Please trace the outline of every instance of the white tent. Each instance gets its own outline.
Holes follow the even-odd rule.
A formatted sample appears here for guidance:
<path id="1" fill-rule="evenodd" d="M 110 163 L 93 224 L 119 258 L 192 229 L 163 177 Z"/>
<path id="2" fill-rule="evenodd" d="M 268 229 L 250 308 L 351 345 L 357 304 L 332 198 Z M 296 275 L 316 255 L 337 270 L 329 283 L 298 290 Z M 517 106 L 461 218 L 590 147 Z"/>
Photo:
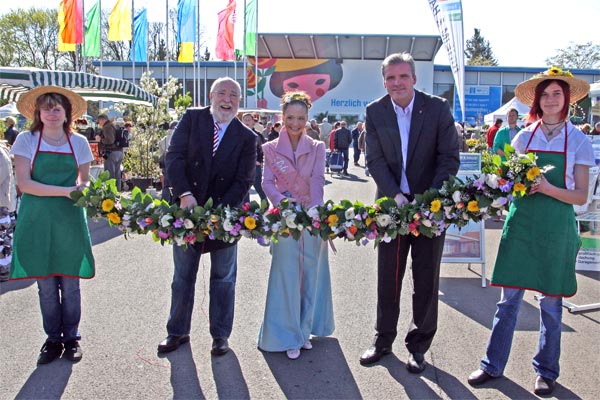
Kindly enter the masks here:
<path id="1" fill-rule="evenodd" d="M 484 124 L 492 125 L 497 118 L 500 118 L 506 121 L 506 115 L 509 109 L 514 108 L 518 109 L 519 115 L 526 114 L 530 111 L 530 107 L 522 103 L 514 96 L 511 100 L 503 105 L 498 109 L 491 113 L 485 115 L 484 120 Z"/>
<path id="2" fill-rule="evenodd" d="M 13 115 L 19 114 L 19 113 L 16 107 L 16 103 L 14 102 L 9 102 L 9 103 L 1 107 L 0 108 L 0 117 L 2 118 Z"/>
<path id="3" fill-rule="evenodd" d="M 592 107 L 592 114 L 596 116 L 600 116 L 600 82 L 597 82 L 590 85 L 590 91 L 589 95 L 591 99 Z"/>

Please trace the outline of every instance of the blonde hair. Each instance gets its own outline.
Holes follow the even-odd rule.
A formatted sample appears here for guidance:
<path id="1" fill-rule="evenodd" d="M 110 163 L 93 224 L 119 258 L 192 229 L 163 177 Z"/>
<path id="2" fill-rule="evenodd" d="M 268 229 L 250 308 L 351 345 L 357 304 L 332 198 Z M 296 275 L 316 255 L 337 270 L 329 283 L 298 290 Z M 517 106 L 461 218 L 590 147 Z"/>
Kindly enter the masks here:
<path id="1" fill-rule="evenodd" d="M 310 97 L 306 92 L 302 91 L 293 91 L 291 92 L 287 92 L 282 96 L 281 103 L 282 110 L 284 114 L 288 106 L 295 103 L 299 103 L 305 106 L 308 111 L 312 107 L 312 103 Z"/>

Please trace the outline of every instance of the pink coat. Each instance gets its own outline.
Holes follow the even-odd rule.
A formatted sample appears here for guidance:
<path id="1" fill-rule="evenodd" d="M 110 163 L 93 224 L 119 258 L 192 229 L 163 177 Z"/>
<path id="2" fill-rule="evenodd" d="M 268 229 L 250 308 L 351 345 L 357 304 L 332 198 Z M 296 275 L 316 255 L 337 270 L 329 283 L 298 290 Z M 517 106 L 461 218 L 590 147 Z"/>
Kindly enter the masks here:
<path id="1" fill-rule="evenodd" d="M 325 177 L 325 147 L 323 142 L 314 140 L 303 133 L 299 141 L 296 151 L 296 160 L 295 162 L 291 143 L 286 129 L 282 128 L 279 138 L 263 145 L 265 159 L 262 186 L 265 193 L 273 205 L 277 205 L 287 197 L 282 194 L 287 191 L 292 191 L 291 182 L 277 179 L 272 169 L 273 160 L 271 159 L 273 152 L 286 160 L 286 164 L 292 166 L 306 185 L 307 190 L 301 193 L 303 207 L 309 207 L 323 204 Z"/>

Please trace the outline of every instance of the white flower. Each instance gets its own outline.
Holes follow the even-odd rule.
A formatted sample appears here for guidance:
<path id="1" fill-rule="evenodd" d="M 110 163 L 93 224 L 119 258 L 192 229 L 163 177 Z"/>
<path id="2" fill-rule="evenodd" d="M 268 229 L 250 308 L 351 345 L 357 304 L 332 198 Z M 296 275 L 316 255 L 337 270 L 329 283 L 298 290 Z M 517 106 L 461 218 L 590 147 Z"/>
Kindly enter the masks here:
<path id="1" fill-rule="evenodd" d="M 315 205 L 308 210 L 307 211 L 307 215 L 314 220 L 315 219 L 319 219 L 319 212 L 317 207 Z"/>
<path id="2" fill-rule="evenodd" d="M 496 208 L 503 208 L 507 203 L 507 198 L 505 197 L 499 197 L 493 201 L 491 205 L 491 207 Z"/>
<path id="3" fill-rule="evenodd" d="M 457 190 L 452 194 L 452 198 L 455 203 L 459 203 L 461 200 L 461 192 Z"/>
<path id="4" fill-rule="evenodd" d="M 385 227 L 389 225 L 391 221 L 391 217 L 389 215 L 385 214 L 378 214 L 376 218 L 377 224 L 381 227 Z"/>
<path id="5" fill-rule="evenodd" d="M 227 232 L 231 231 L 233 229 L 233 225 L 229 219 L 225 219 L 223 222 L 223 229 Z"/>
<path id="6" fill-rule="evenodd" d="M 293 229 L 297 227 L 295 220 L 296 215 L 292 213 L 292 214 L 285 217 L 285 222 L 287 227 Z"/>
<path id="7" fill-rule="evenodd" d="M 192 229 L 194 227 L 194 223 L 189 219 L 185 218 L 183 223 L 185 228 L 188 229 Z"/>
<path id="8" fill-rule="evenodd" d="M 164 214 L 160 219 L 160 223 L 162 227 L 166 227 L 170 226 L 170 222 L 173 218 L 174 217 L 169 214 Z"/>
<path id="9" fill-rule="evenodd" d="M 355 216 L 355 211 L 353 207 L 351 207 L 347 209 L 344 214 L 346 219 L 346 220 L 350 220 L 354 218 Z"/>
<path id="10" fill-rule="evenodd" d="M 281 227 L 281 226 L 280 222 L 277 222 L 272 225 L 271 230 L 275 233 L 279 231 Z"/>
<path id="11" fill-rule="evenodd" d="M 245 237 L 246 238 L 252 238 L 252 236 L 250 232 L 251 231 L 245 230 L 241 230 L 240 232 L 241 236 Z"/>
<path id="12" fill-rule="evenodd" d="M 387 233 L 385 233 L 383 238 L 383 242 L 388 243 L 390 243 L 392 239 Z"/>
<path id="13" fill-rule="evenodd" d="M 495 174 L 488 174 L 486 177 L 486 184 L 492 188 L 493 189 L 497 189 L 498 187 L 498 182 L 499 176 Z"/>
<path id="14" fill-rule="evenodd" d="M 421 224 L 427 227 L 431 227 L 432 226 L 432 222 L 428 219 L 422 219 L 421 222 Z"/>
<path id="15" fill-rule="evenodd" d="M 185 243 L 183 239 L 183 237 L 178 236 L 174 236 L 173 240 L 175 241 L 176 245 L 181 246 Z"/>

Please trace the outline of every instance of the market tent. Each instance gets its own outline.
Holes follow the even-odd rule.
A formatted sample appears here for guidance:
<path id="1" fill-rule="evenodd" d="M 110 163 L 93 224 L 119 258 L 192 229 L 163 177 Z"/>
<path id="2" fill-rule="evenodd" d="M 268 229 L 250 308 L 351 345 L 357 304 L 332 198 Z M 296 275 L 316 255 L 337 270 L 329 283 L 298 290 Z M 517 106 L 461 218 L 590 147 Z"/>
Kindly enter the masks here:
<path id="1" fill-rule="evenodd" d="M 590 85 L 590 91 L 589 95 L 591 99 L 592 109 L 592 115 L 599 116 L 600 116 L 600 82 L 596 82 Z"/>
<path id="2" fill-rule="evenodd" d="M 85 99 L 91 101 L 107 101 L 149 105 L 150 106 L 157 106 L 157 97 L 128 81 L 120 79 L 106 77 L 88 73 L 72 71 L 57 71 L 23 67 L 25 68 L 0 67 L 0 97 L 15 102 L 19 99 L 20 95 L 35 87 L 47 85 L 54 85 L 70 89 L 79 94 Z"/>
<path id="3" fill-rule="evenodd" d="M 484 120 L 484 124 L 492 125 L 497 118 L 501 118 L 505 121 L 508 110 L 512 108 L 516 108 L 520 115 L 526 114 L 530 112 L 530 107 L 526 105 L 521 102 L 514 96 L 512 99 L 493 112 L 485 115 Z"/>
<path id="4" fill-rule="evenodd" d="M 19 114 L 19 113 L 16 107 L 16 103 L 15 102 L 11 102 L 1 107 L 0 108 L 0 118 L 5 118 L 5 117 L 14 115 Z"/>

